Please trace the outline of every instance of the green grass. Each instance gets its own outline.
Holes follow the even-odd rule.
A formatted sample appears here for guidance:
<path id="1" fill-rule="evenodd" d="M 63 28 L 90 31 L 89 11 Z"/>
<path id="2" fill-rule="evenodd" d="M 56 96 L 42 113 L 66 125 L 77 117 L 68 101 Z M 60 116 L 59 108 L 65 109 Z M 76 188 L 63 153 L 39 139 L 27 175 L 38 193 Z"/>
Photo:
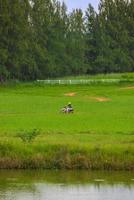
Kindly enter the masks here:
<path id="1" fill-rule="evenodd" d="M 73 76 L 69 76 L 61 78 L 57 78 L 59 79 L 63 79 L 67 80 L 69 79 L 73 80 L 78 79 L 76 80 L 83 79 L 119 79 L 121 80 L 126 79 L 130 80 L 128 79 L 134 79 L 134 73 L 130 72 L 126 73 L 117 73 L 105 74 L 89 75 L 85 75 Z"/>
<path id="2" fill-rule="evenodd" d="M 134 169 L 134 88 L 126 89 L 133 84 L 123 84 L 89 85 L 49 86 L 45 86 L 32 83 L 30 84 L 8 85 L 0 87 L 0 168 L 67 168 L 108 169 Z M 28 133 L 34 129 L 40 130 L 40 134 L 31 142 L 25 142 L 18 136 L 21 131 Z M 59 113 L 60 108 L 68 103 L 71 100 L 75 110 L 74 114 L 63 114 Z M 110 100 L 109 101 L 103 102 L 98 102 L 95 98 L 98 97 L 102 97 Z M 66 96 L 64 94 L 72 92 L 76 93 L 76 95 L 72 97 Z"/>

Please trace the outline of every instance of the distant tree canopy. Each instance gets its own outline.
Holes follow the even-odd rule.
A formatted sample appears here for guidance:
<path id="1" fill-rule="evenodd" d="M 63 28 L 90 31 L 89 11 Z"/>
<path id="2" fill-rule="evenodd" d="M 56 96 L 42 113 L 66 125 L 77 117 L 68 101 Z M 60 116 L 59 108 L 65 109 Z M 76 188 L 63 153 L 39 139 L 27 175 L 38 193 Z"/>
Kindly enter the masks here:
<path id="1" fill-rule="evenodd" d="M 66 3 L 62 3 L 57 0 L 0 0 L 0 81 L 4 81 L 9 79 L 28 80 L 42 79 L 54 77 L 70 75 L 89 74 L 103 73 L 120 72 L 134 71 L 134 0 L 100 0 L 99 9 L 97 13 L 90 3 L 85 13 L 80 9 L 76 9 L 69 13 L 67 11 Z"/>

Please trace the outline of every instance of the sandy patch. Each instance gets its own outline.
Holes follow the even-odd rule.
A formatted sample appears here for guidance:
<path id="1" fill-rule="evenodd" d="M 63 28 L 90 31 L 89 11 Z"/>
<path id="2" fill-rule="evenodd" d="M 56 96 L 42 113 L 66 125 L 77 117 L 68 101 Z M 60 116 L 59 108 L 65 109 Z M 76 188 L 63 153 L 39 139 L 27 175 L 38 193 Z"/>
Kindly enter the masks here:
<path id="1" fill-rule="evenodd" d="M 101 97 L 94 97 L 95 100 L 99 102 L 107 102 L 111 100 L 109 98 Z"/>
<path id="2" fill-rule="evenodd" d="M 106 102 L 111 101 L 111 99 L 104 97 L 93 97 L 87 96 L 85 97 L 91 100 L 94 100 L 98 102 Z"/>
<path id="3" fill-rule="evenodd" d="M 63 95 L 68 96 L 72 97 L 77 95 L 76 94 L 76 93 L 67 93 Z"/>

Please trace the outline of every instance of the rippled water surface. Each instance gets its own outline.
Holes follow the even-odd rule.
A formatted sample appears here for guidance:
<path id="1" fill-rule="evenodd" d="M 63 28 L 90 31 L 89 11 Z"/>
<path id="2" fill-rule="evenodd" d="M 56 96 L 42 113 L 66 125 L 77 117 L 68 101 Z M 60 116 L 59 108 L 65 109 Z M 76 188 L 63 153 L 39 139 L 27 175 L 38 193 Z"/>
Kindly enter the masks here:
<path id="1" fill-rule="evenodd" d="M 64 171 L 0 171 L 0 200 L 134 200 L 134 173 L 126 172 L 106 172 L 74 171 L 68 171 L 70 172 Z"/>

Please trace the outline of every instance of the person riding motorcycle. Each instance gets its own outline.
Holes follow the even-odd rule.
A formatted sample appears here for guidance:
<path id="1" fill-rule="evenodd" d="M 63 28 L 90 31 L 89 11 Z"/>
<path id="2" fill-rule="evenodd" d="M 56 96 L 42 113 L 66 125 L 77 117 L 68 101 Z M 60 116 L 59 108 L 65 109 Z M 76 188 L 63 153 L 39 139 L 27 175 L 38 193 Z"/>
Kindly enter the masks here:
<path id="1" fill-rule="evenodd" d="M 67 111 L 68 113 L 73 112 L 73 108 L 71 102 L 69 102 L 67 106 Z"/>

